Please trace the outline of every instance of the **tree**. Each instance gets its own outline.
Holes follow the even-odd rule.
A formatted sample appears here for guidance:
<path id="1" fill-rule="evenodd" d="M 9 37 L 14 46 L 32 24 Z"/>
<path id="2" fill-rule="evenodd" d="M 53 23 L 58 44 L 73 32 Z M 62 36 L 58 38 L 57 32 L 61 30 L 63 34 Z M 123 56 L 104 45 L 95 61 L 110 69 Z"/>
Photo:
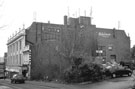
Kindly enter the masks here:
<path id="1" fill-rule="evenodd" d="M 87 26 L 85 26 L 82 28 L 79 26 L 81 25 L 76 23 L 74 26 L 70 25 L 72 26 L 67 25 L 66 27 L 65 25 L 65 30 L 63 32 L 61 49 L 60 53 L 66 58 L 71 59 L 72 59 L 73 56 L 80 57 L 87 59 L 91 58 L 89 57 L 95 56 L 95 52 L 97 51 L 95 51 L 97 47 L 97 43 L 95 38 L 93 34 L 94 34 L 94 31 L 87 28 Z"/>

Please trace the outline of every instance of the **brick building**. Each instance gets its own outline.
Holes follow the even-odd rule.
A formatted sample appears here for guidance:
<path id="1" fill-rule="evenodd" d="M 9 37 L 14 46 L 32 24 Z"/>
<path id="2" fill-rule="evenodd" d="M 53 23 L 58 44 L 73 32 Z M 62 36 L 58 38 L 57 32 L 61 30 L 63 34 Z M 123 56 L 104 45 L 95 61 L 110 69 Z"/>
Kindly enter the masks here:
<path id="1" fill-rule="evenodd" d="M 80 34 L 85 36 L 85 40 L 81 41 L 85 44 L 87 44 L 87 42 L 91 42 L 94 44 L 89 44 L 89 46 L 92 45 L 96 45 L 96 47 L 92 50 L 93 49 L 88 49 L 91 50 L 91 57 L 92 56 L 100 57 L 100 58 L 105 60 L 106 61 L 114 61 L 114 60 L 118 62 L 123 61 L 129 61 L 130 57 L 130 37 L 126 35 L 125 31 L 123 30 L 119 30 L 114 28 L 112 29 L 103 28 L 99 28 L 94 25 L 91 24 L 91 18 L 89 17 L 84 17 L 82 16 L 78 18 L 69 18 L 69 25 L 73 25 L 77 24 L 77 33 L 79 37 L 80 35 Z M 96 51 L 96 56 L 95 53 L 95 52 L 92 52 L 92 51 Z M 77 38 L 81 39 L 78 37 L 77 37 Z M 93 48 L 93 46 L 90 47 Z"/>
<path id="2" fill-rule="evenodd" d="M 130 37 L 126 35 L 125 31 L 123 30 L 118 30 L 114 28 L 114 29 L 97 28 L 96 28 L 96 30 L 94 32 L 96 39 L 97 37 L 98 50 L 102 51 L 100 52 L 102 53 L 98 53 L 98 56 L 102 56 L 103 59 L 107 61 L 115 61 L 119 62 L 122 61 L 126 61 L 130 60 Z"/>
<path id="3" fill-rule="evenodd" d="M 91 24 L 91 18 L 89 17 L 81 16 L 78 18 L 70 18 L 72 17 L 67 18 L 67 16 L 64 16 L 64 24 L 55 24 L 49 23 L 33 22 L 32 25 L 28 28 L 26 30 L 26 43 L 31 46 L 31 74 L 32 78 L 42 78 L 47 76 L 54 77 L 54 76 L 59 74 L 61 71 L 69 66 L 71 62 L 70 57 L 73 56 L 82 57 L 89 61 L 94 61 L 93 57 L 94 58 L 100 57 L 99 58 L 101 59 L 97 59 L 101 61 L 104 59 L 106 61 L 116 61 L 118 62 L 122 60 L 128 60 L 130 56 L 130 37 L 125 34 L 124 30 L 110 29 L 102 28 L 98 28 L 94 25 Z"/>
<path id="4" fill-rule="evenodd" d="M 61 60 L 60 55 L 62 55 L 60 51 L 62 46 L 61 47 L 62 39 L 62 35 L 65 27 L 62 25 L 46 23 L 34 22 L 33 22 L 31 26 L 25 31 L 27 31 L 26 34 L 27 34 L 26 37 L 27 38 L 26 42 L 30 45 L 31 45 L 31 74 L 32 78 L 38 77 L 38 78 L 42 77 L 43 79 L 43 74 L 49 75 L 50 75 L 54 74 L 52 73 L 53 70 L 55 74 L 56 73 L 60 72 L 59 68 L 62 68 L 62 65 L 66 65 L 65 64 L 61 62 L 64 60 Z M 59 65 L 61 66 L 56 66 Z M 56 68 L 59 67 L 58 69 Z M 50 71 L 51 69 L 52 71 Z"/>

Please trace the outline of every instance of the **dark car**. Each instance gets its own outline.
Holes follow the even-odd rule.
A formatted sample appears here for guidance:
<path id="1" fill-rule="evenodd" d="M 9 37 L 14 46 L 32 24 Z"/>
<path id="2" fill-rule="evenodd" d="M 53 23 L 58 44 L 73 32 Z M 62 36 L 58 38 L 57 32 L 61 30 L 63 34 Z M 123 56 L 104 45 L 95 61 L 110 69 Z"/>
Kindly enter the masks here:
<path id="1" fill-rule="evenodd" d="M 121 77 L 125 75 L 130 76 L 132 75 L 132 71 L 129 69 L 117 69 L 119 70 L 115 70 L 115 71 L 111 73 L 112 77 L 112 78 L 120 76 Z"/>
<path id="2" fill-rule="evenodd" d="M 24 79 L 23 75 L 19 74 L 14 74 L 12 78 L 11 79 L 11 83 L 25 83 L 25 77 Z"/>

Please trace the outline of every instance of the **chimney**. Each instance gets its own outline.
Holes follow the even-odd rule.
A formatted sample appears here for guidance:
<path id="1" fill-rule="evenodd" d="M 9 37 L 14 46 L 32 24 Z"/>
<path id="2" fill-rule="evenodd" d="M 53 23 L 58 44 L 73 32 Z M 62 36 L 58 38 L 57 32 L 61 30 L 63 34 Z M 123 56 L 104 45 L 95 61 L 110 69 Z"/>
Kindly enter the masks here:
<path id="1" fill-rule="evenodd" d="M 116 32 L 115 34 L 116 29 L 114 27 L 113 30 L 113 38 L 116 38 Z"/>
<path id="2" fill-rule="evenodd" d="M 67 16 L 65 14 L 64 19 L 64 25 L 67 25 Z"/>

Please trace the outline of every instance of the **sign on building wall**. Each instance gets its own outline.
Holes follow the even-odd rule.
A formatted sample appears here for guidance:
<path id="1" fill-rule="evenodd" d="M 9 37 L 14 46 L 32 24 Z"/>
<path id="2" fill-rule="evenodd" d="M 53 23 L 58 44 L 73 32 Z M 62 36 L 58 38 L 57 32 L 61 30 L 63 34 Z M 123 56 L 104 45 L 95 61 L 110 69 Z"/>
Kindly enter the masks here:
<path id="1" fill-rule="evenodd" d="M 99 31 L 98 36 L 106 38 L 109 38 L 111 35 L 112 34 L 104 32 L 100 32 Z"/>
<path id="2" fill-rule="evenodd" d="M 108 45 L 108 50 L 111 51 L 113 50 L 113 45 L 111 44 Z"/>

